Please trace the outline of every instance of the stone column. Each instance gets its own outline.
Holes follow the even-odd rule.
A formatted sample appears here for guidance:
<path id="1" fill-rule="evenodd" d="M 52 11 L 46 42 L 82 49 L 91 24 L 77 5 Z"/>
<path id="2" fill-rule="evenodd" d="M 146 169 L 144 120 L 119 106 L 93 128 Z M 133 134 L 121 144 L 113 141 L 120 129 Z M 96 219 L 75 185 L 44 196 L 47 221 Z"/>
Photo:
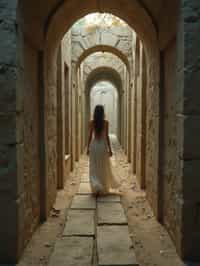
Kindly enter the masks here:
<path id="1" fill-rule="evenodd" d="M 182 189 L 183 199 L 178 202 L 178 208 L 181 214 L 180 220 L 179 241 L 178 250 L 182 257 L 192 259 L 200 259 L 199 247 L 200 237 L 200 153 L 200 1 L 192 0 L 181 0 L 181 14 L 179 22 L 178 49 L 178 71 L 177 75 L 178 79 L 179 104 L 178 125 L 178 139 L 179 141 L 178 148 L 180 168 L 180 188 Z"/>
<path id="2" fill-rule="evenodd" d="M 23 88 L 18 79 L 17 63 L 20 59 L 16 56 L 17 44 L 16 14 L 17 2 L 18 1 L 2 0 L 0 7 L 0 34 L 1 38 L 0 47 L 0 86 L 1 90 L 0 97 L 0 207 L 1 211 L 0 220 L 0 237 L 1 241 L 0 250 L 0 263 L 14 263 L 18 259 L 23 247 L 23 239 L 24 209 L 23 210 L 24 202 L 23 192 L 24 190 L 24 178 L 23 155 L 24 149 L 23 126 Z"/>
<path id="3" fill-rule="evenodd" d="M 63 69 L 64 65 L 62 65 L 62 55 L 61 50 L 60 48 L 58 52 L 57 67 L 57 172 L 58 170 L 57 177 L 57 187 L 61 190 L 64 186 L 65 166 L 65 87 L 63 83 L 62 77 L 65 70 Z"/>

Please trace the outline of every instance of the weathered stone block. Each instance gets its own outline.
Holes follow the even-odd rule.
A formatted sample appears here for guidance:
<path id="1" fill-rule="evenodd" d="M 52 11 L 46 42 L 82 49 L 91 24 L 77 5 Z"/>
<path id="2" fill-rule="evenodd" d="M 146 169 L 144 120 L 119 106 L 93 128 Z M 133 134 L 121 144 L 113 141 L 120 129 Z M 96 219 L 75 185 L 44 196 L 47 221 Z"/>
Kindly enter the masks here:
<path id="1" fill-rule="evenodd" d="M 94 197 L 90 195 L 76 195 L 73 200 L 72 202 L 71 209 L 96 209 L 96 201 Z"/>
<path id="2" fill-rule="evenodd" d="M 133 249 L 131 248 L 132 244 L 130 239 L 128 230 L 128 226 L 98 226 L 97 231 L 97 237 L 98 261 L 98 265 L 101 266 L 109 266 L 113 265 L 130 266 L 139 265 L 136 260 L 136 258 Z"/>
<path id="3" fill-rule="evenodd" d="M 54 251 L 50 259 L 49 266 L 79 266 L 77 265 L 84 266 L 88 266 L 92 265 L 93 245 L 93 238 L 91 237 L 66 237 L 59 239 L 59 240 L 56 244 Z"/>
<path id="4" fill-rule="evenodd" d="M 127 224 L 127 220 L 125 215 L 124 210 L 121 204 L 120 203 L 112 202 L 108 202 L 102 203 L 104 202 L 98 202 L 97 207 L 98 219 L 98 223 L 99 225 L 104 224 Z"/>
<path id="5" fill-rule="evenodd" d="M 88 236 L 94 236 L 95 232 L 94 231 L 94 211 L 90 210 L 70 210 L 68 216 L 67 221 L 63 234 L 63 236 L 71 236 L 75 235 Z"/>

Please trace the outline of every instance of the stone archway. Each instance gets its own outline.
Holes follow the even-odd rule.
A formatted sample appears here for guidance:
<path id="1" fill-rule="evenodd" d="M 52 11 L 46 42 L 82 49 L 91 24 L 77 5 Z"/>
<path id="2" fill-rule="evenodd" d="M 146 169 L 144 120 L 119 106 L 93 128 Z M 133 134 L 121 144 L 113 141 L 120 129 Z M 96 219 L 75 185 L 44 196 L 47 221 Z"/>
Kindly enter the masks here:
<path id="1" fill-rule="evenodd" d="M 117 89 L 118 95 L 118 122 L 118 133 L 117 135 L 120 142 L 121 142 L 121 135 L 122 129 L 121 125 L 122 111 L 122 101 L 123 93 L 122 80 L 120 75 L 115 69 L 108 67 L 100 67 L 91 71 L 87 77 L 85 84 L 85 88 L 86 106 L 87 106 L 86 111 L 86 121 L 89 121 L 90 113 L 90 92 L 93 86 L 99 82 L 102 81 L 109 81 Z M 86 131 L 87 133 L 87 129 L 86 127 Z"/>
<path id="2" fill-rule="evenodd" d="M 51 155 L 57 153 L 54 146 L 55 138 L 54 132 L 56 122 L 54 118 L 55 106 L 55 95 L 56 79 L 55 70 L 57 55 L 57 49 L 60 41 L 63 35 L 77 19 L 91 12 L 101 11 L 111 13 L 118 16 L 123 19 L 132 27 L 133 27 L 143 42 L 147 60 L 147 85 L 148 89 L 147 96 L 148 101 L 147 110 L 147 130 L 148 135 L 147 142 L 147 148 L 148 196 L 155 213 L 158 217 L 158 193 L 159 188 L 158 175 L 160 171 L 159 166 L 159 133 L 160 109 L 159 111 L 160 94 L 159 85 L 170 88 L 172 84 L 165 84 L 170 71 L 167 67 L 167 60 L 172 57 L 170 48 L 176 46 L 176 42 L 180 43 L 181 51 L 186 47 L 190 50 L 184 40 L 175 40 L 177 27 L 176 26 L 177 19 L 178 1 L 166 1 L 163 7 L 163 1 L 143 1 L 143 5 L 138 1 L 104 1 L 88 3 L 76 0 L 74 1 L 55 1 L 49 2 L 43 1 L 40 5 L 38 10 L 37 2 L 33 1 L 19 1 L 18 23 L 19 35 L 25 35 L 25 38 L 19 38 L 19 45 L 22 45 L 24 50 L 20 56 L 19 69 L 20 84 L 15 87 L 17 96 L 22 86 L 29 88 L 35 87 L 36 92 L 39 86 L 40 99 L 42 99 L 39 105 L 41 108 L 35 105 L 34 108 L 42 111 L 42 116 L 40 120 L 40 126 L 45 125 L 43 134 L 44 144 L 45 163 L 42 167 L 44 176 L 52 176 L 54 180 L 54 165 L 50 163 L 55 158 Z M 182 188 L 177 188 L 172 194 L 173 198 L 178 189 L 178 198 L 174 198 L 175 202 L 173 211 L 176 217 L 170 217 L 170 221 L 166 218 L 166 224 L 181 254 L 190 254 L 195 252 L 191 247 L 193 242 L 197 240 L 195 233 L 189 234 L 188 226 L 194 217 L 189 211 L 190 207 L 195 212 L 198 202 L 196 199 L 191 202 L 187 197 L 192 194 L 186 189 L 183 194 Z M 181 181 L 184 176 L 183 184 L 187 184 L 187 176 L 191 166 L 186 163 L 187 158 L 192 158 L 192 164 L 198 158 L 199 153 L 188 152 L 188 143 L 182 142 L 179 146 L 181 155 L 177 159 L 177 175 Z M 21 108 L 12 116 L 15 125 L 10 125 L 15 140 L 17 135 L 17 142 L 15 151 L 17 160 L 15 168 L 17 173 L 14 177 L 18 181 L 18 168 L 22 169 L 22 160 L 18 160 L 23 157 L 23 146 L 24 138 L 18 135 L 19 131 L 14 129 L 22 128 L 19 118 L 25 109 Z M 177 118 L 180 125 L 177 135 L 180 140 L 187 127 L 191 133 L 191 127 L 187 123 L 194 122 L 194 117 L 185 117 Z M 180 97 L 181 113 L 185 114 L 198 113 L 196 109 L 182 103 L 183 99 Z M 185 219 L 179 228 L 176 222 L 188 213 L 191 219 Z M 189 85 L 187 79 L 185 84 L 180 85 L 182 94 L 188 94 L 183 87 Z M 180 79 L 183 79 L 186 74 L 191 78 L 191 74 L 179 72 L 178 73 Z M 181 61 L 177 63 L 182 72 L 183 65 L 190 63 Z M 187 233 L 185 239 L 190 240 L 184 246 L 183 239 L 183 232 Z M 46 207 L 45 213 L 47 214 L 53 200 L 51 200 Z M 53 188 L 49 193 L 52 198 L 56 195 Z M 18 211 L 18 203 L 12 199 L 12 203 Z M 29 232 L 27 239 L 19 246 L 24 246 L 32 232 Z M 187 1 L 181 12 L 185 13 L 188 3 Z M 11 47 L 12 55 L 16 53 L 16 47 Z M 22 193 L 20 195 L 20 202 L 25 202 Z M 8 33 L 16 40 L 16 35 L 12 32 Z M 183 19 L 188 23 L 187 16 L 183 13 Z M 32 69 L 29 69 L 32 74 L 27 74 L 27 65 Z M 160 77 L 160 62 L 161 64 L 161 80 Z M 160 49 L 163 49 L 160 59 Z M 170 16 L 170 23 L 166 22 Z M 195 99 L 191 97 L 188 102 Z M 34 111 L 36 116 L 38 116 L 38 112 Z M 33 133 L 31 125 L 29 130 Z M 179 23 L 183 26 L 183 20 Z M 183 135 L 187 139 L 189 135 Z M 40 81 L 38 86 L 37 77 Z M 20 177 L 24 174 L 22 170 Z M 171 40 L 173 45 L 169 45 Z M 14 69 L 12 65 L 9 69 Z M 194 143 L 199 143 L 196 139 Z M 44 180 L 45 185 L 48 180 Z M 183 198 L 187 200 L 183 203 Z M 182 33 L 181 26 L 179 31 Z M 32 35 L 37 32 L 34 37 Z M 163 50 L 167 48 L 167 52 Z M 171 232 L 171 224 L 173 224 Z M 31 81 L 36 81 L 31 84 Z M 194 4 L 190 2 L 191 6 Z"/>

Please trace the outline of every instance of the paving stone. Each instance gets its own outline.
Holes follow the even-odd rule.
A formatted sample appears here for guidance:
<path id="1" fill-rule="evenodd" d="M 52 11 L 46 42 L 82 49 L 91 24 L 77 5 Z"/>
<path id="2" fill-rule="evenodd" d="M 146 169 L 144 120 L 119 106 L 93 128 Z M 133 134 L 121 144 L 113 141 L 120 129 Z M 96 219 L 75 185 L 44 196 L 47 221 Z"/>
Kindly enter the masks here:
<path id="1" fill-rule="evenodd" d="M 49 266 L 91 266 L 92 264 L 93 242 L 93 238 L 91 237 L 65 237 L 60 239 L 59 239 L 56 244 L 54 251 L 50 259 Z"/>
<path id="2" fill-rule="evenodd" d="M 97 240 L 98 262 L 98 266 L 115 266 L 132 266 L 139 265 L 136 260 L 136 257 L 132 248 L 132 244 L 130 239 L 128 230 L 128 226 L 118 226 L 114 225 L 116 226 L 98 226 L 97 229 Z"/>
<path id="3" fill-rule="evenodd" d="M 97 201 L 100 202 L 120 202 L 121 201 L 121 197 L 117 195 L 109 195 L 107 196 L 102 196 L 97 198 Z"/>
<path id="4" fill-rule="evenodd" d="M 79 190 L 77 194 L 91 194 L 92 193 L 90 183 L 80 183 L 80 185 Z"/>
<path id="5" fill-rule="evenodd" d="M 96 209 L 96 202 L 95 198 L 91 195 L 76 195 L 73 200 L 72 202 L 71 209 Z"/>
<path id="6" fill-rule="evenodd" d="M 98 219 L 98 223 L 99 225 L 106 224 L 118 224 L 120 225 L 127 224 L 127 220 L 125 215 L 124 210 L 121 204 L 116 202 L 98 202 L 97 207 Z"/>
<path id="7" fill-rule="evenodd" d="M 92 236 L 95 234 L 94 219 L 94 211 L 92 210 L 70 210 L 68 216 L 67 220 L 63 234 L 63 236 L 72 236 L 76 235 L 81 236 Z"/>

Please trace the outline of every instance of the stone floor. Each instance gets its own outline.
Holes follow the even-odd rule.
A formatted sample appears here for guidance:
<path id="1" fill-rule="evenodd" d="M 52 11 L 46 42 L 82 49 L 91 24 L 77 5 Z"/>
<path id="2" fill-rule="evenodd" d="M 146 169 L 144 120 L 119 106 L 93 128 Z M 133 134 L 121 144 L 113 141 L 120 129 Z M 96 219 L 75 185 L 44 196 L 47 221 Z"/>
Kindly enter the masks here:
<path id="1" fill-rule="evenodd" d="M 62 265 L 75 266 L 120 265 L 134 265 L 136 256 L 139 266 L 200 266 L 200 263 L 185 263 L 181 261 L 176 252 L 174 245 L 164 227 L 157 222 L 146 198 L 145 191 L 141 191 L 137 183 L 137 179 L 132 173 L 130 166 L 122 149 L 116 141 L 112 141 L 114 155 L 111 159 L 115 176 L 119 179 L 121 185 L 122 197 L 111 195 L 108 197 L 95 198 L 91 196 L 91 192 L 88 183 L 88 157 L 83 155 L 73 171 L 67 179 L 64 190 L 58 191 L 58 196 L 50 216 L 48 220 L 38 228 L 27 246 L 21 259 L 17 266 L 56 266 Z"/>
<path id="2" fill-rule="evenodd" d="M 66 221 L 65 227 L 63 233 L 56 243 L 55 248 L 49 262 L 49 266 L 103 266 L 120 265 L 124 266 L 129 265 L 131 266 L 138 265 L 133 248 L 133 246 L 129 235 L 128 224 L 123 207 L 122 207 L 120 195 L 112 195 L 101 197 L 96 197 L 92 195 L 88 176 L 88 172 L 82 176 L 79 189 L 72 202 Z"/>

